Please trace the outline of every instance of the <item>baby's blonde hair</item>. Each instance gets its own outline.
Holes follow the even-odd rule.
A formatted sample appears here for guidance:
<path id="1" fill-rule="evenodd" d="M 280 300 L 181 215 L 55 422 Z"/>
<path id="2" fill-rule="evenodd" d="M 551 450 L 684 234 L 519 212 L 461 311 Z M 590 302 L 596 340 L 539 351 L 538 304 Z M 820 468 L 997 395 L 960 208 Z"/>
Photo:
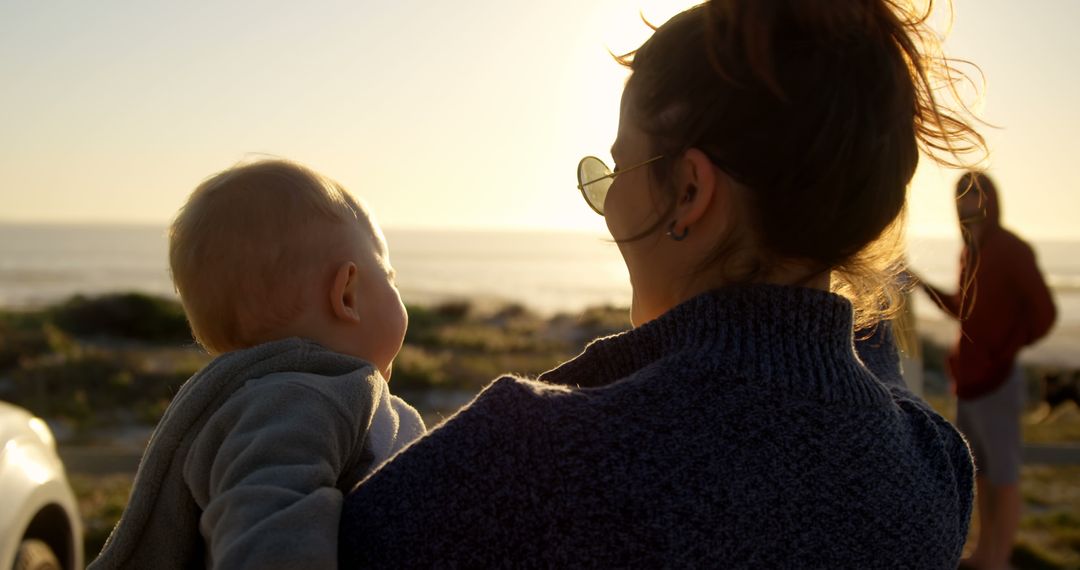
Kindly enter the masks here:
<path id="1" fill-rule="evenodd" d="M 283 160 L 265 160 L 239 165 L 212 176 L 197 187 L 177 215 L 169 230 L 171 274 L 196 340 L 213 354 L 236 350 L 272 340 L 276 331 L 293 320 L 303 309 L 310 288 L 329 278 L 328 255 L 347 245 L 344 229 L 359 221 L 369 226 L 368 218 L 362 206 L 337 183 L 301 165 Z"/>

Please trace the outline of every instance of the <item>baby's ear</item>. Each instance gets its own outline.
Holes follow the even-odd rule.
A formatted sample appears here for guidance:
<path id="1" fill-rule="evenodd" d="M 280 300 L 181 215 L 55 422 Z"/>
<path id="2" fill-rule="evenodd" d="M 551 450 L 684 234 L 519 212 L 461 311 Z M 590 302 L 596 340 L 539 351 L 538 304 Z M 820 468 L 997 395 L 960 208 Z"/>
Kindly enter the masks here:
<path id="1" fill-rule="evenodd" d="M 356 287 L 359 276 L 358 269 L 354 262 L 346 262 L 341 264 L 335 274 L 330 293 L 330 302 L 333 313 L 336 318 L 354 323 L 360 321 Z"/>

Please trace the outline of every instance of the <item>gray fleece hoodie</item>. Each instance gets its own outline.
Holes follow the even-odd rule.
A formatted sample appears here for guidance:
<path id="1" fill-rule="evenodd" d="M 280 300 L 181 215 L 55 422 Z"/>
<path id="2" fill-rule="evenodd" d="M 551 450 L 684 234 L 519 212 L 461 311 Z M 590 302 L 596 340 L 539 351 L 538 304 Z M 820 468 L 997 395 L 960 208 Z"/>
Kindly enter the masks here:
<path id="1" fill-rule="evenodd" d="M 343 494 L 374 467 L 425 431 L 417 411 L 389 393 L 385 379 L 368 363 L 299 339 L 287 339 L 220 356 L 182 386 L 155 431 L 141 461 L 127 508 L 91 570 L 110 568 L 336 568 L 337 532 Z"/>

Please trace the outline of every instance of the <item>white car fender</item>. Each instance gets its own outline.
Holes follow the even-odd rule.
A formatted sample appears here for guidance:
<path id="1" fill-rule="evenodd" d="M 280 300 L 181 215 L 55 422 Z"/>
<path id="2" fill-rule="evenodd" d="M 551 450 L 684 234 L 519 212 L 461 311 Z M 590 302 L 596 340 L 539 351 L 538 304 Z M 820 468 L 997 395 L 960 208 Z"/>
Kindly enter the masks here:
<path id="1" fill-rule="evenodd" d="M 0 568 L 11 568 L 16 553 L 27 529 L 38 513 L 51 505 L 62 509 L 75 537 L 82 537 L 81 522 L 76 501 L 67 483 L 63 465 L 52 446 L 47 444 L 35 430 L 27 430 L 26 434 L 10 438 L 0 449 L 0 479 L 2 486 L 0 497 Z M 82 544 L 69 545 L 74 568 L 81 568 L 83 563 Z"/>

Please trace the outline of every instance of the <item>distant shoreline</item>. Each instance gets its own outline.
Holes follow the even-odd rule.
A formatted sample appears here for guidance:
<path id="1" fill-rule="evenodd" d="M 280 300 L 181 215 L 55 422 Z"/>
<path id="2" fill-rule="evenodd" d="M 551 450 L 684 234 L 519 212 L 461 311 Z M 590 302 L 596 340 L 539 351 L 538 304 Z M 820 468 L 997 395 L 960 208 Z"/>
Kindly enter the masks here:
<path id="1" fill-rule="evenodd" d="M 628 306 L 632 293 L 625 264 L 610 237 L 593 231 L 525 228 L 435 229 L 398 227 L 386 229 L 401 291 L 407 302 L 419 305 L 461 300 L 488 305 L 520 304 L 541 315 L 576 314 L 598 306 Z M 29 222 L 0 222 L 0 308 L 44 308 L 77 293 L 100 295 L 120 291 L 139 291 L 168 298 L 172 296 L 165 223 L 132 223 L 121 225 L 91 222 L 59 222 L 44 224 Z M 1080 243 L 1036 242 L 1042 265 L 1059 301 L 1061 323 L 1080 326 L 1080 263 L 1075 254 Z M 913 266 L 932 283 L 947 288 L 955 285 L 959 248 L 955 238 L 909 235 L 909 259 Z M 916 295 L 916 314 L 935 321 L 943 318 L 923 295 Z"/>
<path id="2" fill-rule="evenodd" d="M 541 234 L 580 235 L 611 239 L 606 232 L 580 228 L 546 227 L 541 226 L 525 227 L 496 226 L 484 227 L 429 227 L 401 225 L 401 226 L 383 226 L 384 233 L 473 234 Z M 0 218 L 0 227 L 43 228 L 92 228 L 99 229 L 134 228 L 167 231 L 170 221 L 146 221 L 138 220 L 120 221 L 98 220 L 25 220 Z M 951 233 L 915 233 L 907 232 L 906 242 L 951 242 L 960 243 L 958 235 Z M 1080 244 L 1080 237 L 1071 238 L 1058 235 L 1041 237 L 1027 232 L 1022 235 L 1026 240 L 1037 243 L 1051 245 Z"/>

